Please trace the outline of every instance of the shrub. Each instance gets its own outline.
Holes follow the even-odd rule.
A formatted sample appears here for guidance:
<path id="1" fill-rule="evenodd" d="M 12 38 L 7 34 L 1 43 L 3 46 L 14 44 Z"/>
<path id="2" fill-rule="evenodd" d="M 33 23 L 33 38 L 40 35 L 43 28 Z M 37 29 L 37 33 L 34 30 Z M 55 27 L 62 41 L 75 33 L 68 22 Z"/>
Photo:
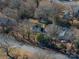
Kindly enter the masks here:
<path id="1" fill-rule="evenodd" d="M 44 38 L 43 34 L 38 33 L 36 36 L 37 41 L 41 41 L 43 38 L 44 40 Z"/>
<path id="2" fill-rule="evenodd" d="M 9 7 L 12 8 L 17 8 L 18 9 L 19 8 L 22 1 L 23 0 L 10 0 L 9 3 Z"/>
<path id="3" fill-rule="evenodd" d="M 17 19 L 18 19 L 18 10 L 17 9 L 13 9 L 6 7 L 8 8 L 4 8 L 2 12 L 3 12 L 4 15 L 10 18 Z"/>
<path id="4" fill-rule="evenodd" d="M 37 41 L 39 42 L 40 46 L 47 47 L 49 47 L 49 43 L 51 38 L 46 35 L 42 34 L 38 34 L 36 37 Z"/>

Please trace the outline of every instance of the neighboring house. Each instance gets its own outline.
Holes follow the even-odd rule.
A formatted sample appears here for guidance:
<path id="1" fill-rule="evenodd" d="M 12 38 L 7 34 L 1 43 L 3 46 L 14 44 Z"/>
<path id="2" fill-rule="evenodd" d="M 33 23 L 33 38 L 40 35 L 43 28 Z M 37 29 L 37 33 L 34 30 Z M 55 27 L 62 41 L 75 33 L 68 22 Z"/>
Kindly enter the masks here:
<path id="1" fill-rule="evenodd" d="M 5 18 L 0 18 L 0 26 L 16 26 L 17 24 L 16 20 Z"/>
<path id="2" fill-rule="evenodd" d="M 60 21 L 56 24 L 59 26 L 66 28 L 70 28 L 71 26 L 71 24 L 67 22 Z"/>
<path id="3" fill-rule="evenodd" d="M 69 22 L 71 25 L 79 29 L 79 20 L 77 18 L 73 18 L 73 20 Z"/>
<path id="4" fill-rule="evenodd" d="M 68 22 L 72 20 L 73 15 L 69 12 L 65 10 L 61 12 L 64 13 L 60 15 L 63 15 L 59 17 L 62 17 L 58 20 L 57 20 L 56 24 L 59 26 L 63 27 L 70 28 L 71 24 Z"/>
<path id="5" fill-rule="evenodd" d="M 44 28 L 40 27 L 42 26 L 36 25 L 32 27 L 32 31 L 34 32 L 45 33 L 45 32 Z"/>

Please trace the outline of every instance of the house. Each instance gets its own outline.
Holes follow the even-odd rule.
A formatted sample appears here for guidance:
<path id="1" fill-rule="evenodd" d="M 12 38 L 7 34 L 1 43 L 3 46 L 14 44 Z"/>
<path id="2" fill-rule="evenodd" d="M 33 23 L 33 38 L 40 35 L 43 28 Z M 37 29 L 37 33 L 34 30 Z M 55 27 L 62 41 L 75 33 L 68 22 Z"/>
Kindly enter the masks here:
<path id="1" fill-rule="evenodd" d="M 53 22 L 47 19 L 41 19 L 39 22 L 41 23 L 43 28 L 47 28 L 45 27 L 49 24 L 53 24 L 51 23 Z"/>
<path id="2" fill-rule="evenodd" d="M 30 22 L 34 24 L 41 24 L 45 29 L 46 25 L 51 24 L 52 24 L 52 21 L 51 21 L 47 19 L 39 19 L 41 20 L 37 19 L 29 19 Z"/>
<path id="3" fill-rule="evenodd" d="M 34 24 L 38 24 L 39 22 L 39 20 L 37 19 L 29 19 L 29 23 L 30 22 Z"/>

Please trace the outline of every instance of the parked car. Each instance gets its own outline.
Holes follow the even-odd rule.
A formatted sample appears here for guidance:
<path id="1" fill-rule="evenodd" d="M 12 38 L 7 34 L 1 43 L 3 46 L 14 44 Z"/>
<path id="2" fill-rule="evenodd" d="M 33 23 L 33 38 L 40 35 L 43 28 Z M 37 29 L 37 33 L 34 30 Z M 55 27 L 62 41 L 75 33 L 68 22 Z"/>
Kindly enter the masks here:
<path id="1" fill-rule="evenodd" d="M 38 25 L 34 25 L 32 28 L 32 31 L 36 32 L 45 33 L 44 27 L 43 29 L 42 27 Z"/>

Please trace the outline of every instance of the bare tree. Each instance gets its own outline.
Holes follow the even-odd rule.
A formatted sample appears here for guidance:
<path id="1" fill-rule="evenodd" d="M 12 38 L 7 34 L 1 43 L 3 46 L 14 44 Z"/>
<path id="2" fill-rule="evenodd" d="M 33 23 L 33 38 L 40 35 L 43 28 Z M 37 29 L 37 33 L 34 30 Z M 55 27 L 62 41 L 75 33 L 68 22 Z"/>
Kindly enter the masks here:
<path id="1" fill-rule="evenodd" d="M 36 2 L 33 0 L 27 0 L 26 2 L 22 2 L 20 7 L 19 10 L 19 15 L 23 16 L 21 17 L 32 18 L 34 15 L 34 13 L 37 6 Z"/>

